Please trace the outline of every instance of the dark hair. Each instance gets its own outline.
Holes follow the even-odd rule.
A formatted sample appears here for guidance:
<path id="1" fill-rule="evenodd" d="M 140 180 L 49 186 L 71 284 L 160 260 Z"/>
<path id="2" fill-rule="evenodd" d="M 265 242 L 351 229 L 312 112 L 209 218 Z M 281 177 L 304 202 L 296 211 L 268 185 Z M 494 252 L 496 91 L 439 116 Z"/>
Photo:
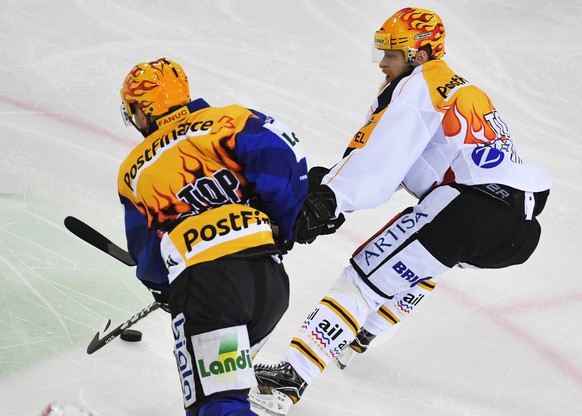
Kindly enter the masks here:
<path id="1" fill-rule="evenodd" d="M 428 55 L 429 56 L 429 60 L 433 60 L 436 59 L 432 54 L 432 48 L 430 44 L 424 44 L 426 45 L 422 45 L 418 50 L 419 51 L 425 51 Z"/>

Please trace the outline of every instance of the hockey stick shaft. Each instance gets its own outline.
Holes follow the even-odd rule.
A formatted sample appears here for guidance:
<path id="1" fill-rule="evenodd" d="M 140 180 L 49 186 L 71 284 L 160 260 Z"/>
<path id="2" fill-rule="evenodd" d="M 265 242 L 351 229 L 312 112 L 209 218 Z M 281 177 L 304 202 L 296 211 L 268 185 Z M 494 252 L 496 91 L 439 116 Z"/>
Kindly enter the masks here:
<path id="1" fill-rule="evenodd" d="M 94 337 L 87 347 L 87 354 L 91 354 L 100 349 L 106 345 L 122 333 L 124 330 L 129 328 L 152 312 L 158 309 L 160 305 L 157 301 L 152 303 L 126 321 L 114 329 L 107 333 L 103 333 L 108 329 L 111 322 L 108 318 L 101 329 Z"/>
<path id="2" fill-rule="evenodd" d="M 106 253 L 125 264 L 129 266 L 135 266 L 136 264 L 127 251 L 121 248 L 112 242 L 103 235 L 82 221 L 72 216 L 67 216 L 64 221 L 64 224 L 66 228 L 78 237 L 102 251 Z"/>

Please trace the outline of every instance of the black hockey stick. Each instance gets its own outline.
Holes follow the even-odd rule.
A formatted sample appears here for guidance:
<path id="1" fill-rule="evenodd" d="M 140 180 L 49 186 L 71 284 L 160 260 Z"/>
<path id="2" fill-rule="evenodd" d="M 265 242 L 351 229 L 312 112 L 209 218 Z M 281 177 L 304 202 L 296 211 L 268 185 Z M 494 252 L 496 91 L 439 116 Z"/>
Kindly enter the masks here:
<path id="1" fill-rule="evenodd" d="M 108 333 L 103 333 L 110 327 L 111 320 L 105 321 L 104 324 L 100 330 L 94 337 L 87 347 L 87 354 L 91 354 L 98 350 L 110 342 L 122 333 L 126 329 L 130 328 L 134 324 L 146 316 L 160 307 L 160 303 L 154 302 L 149 305 L 129 319 Z"/>
<path id="2" fill-rule="evenodd" d="M 67 216 L 64 221 L 64 224 L 66 228 L 78 237 L 97 248 L 129 266 L 135 266 L 136 264 L 127 251 L 124 250 L 112 242 L 100 233 L 82 221 L 72 216 Z"/>

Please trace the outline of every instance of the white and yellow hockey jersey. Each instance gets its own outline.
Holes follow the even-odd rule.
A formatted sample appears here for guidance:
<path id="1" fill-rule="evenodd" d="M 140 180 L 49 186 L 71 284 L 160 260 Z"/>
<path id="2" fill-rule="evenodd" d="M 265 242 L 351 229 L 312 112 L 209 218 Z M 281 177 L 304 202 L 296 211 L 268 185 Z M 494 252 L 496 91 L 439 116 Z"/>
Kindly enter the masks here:
<path id="1" fill-rule="evenodd" d="M 333 190 L 337 201 L 336 214 L 377 206 L 388 201 L 401 184 L 419 199 L 435 186 L 451 183 L 472 185 L 476 184 L 499 183 L 533 193 L 551 188 L 550 178 L 544 170 L 536 166 L 523 163 L 514 146 L 507 126 L 486 94 L 463 77 L 454 73 L 443 60 L 434 60 L 417 67 L 407 76 L 388 85 L 378 98 L 366 123 L 354 136 L 345 157 L 321 181 Z"/>

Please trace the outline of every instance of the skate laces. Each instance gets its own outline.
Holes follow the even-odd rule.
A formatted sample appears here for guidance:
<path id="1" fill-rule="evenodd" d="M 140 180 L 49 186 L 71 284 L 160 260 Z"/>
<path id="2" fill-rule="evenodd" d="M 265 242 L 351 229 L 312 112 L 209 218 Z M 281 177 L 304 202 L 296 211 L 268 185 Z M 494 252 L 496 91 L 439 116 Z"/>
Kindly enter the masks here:
<path id="1" fill-rule="evenodd" d="M 294 369 L 289 363 L 285 362 L 281 362 L 276 364 L 259 364 L 255 365 L 255 371 L 267 373 L 272 373 L 272 377 L 284 378 L 289 379 L 293 381 L 297 381 L 304 382 Z"/>
<path id="2" fill-rule="evenodd" d="M 275 371 L 282 371 L 289 370 L 285 367 L 290 367 L 290 364 L 283 362 L 279 362 L 281 363 L 271 364 L 259 364 L 255 365 L 255 368 L 258 368 L 262 370 Z"/>

